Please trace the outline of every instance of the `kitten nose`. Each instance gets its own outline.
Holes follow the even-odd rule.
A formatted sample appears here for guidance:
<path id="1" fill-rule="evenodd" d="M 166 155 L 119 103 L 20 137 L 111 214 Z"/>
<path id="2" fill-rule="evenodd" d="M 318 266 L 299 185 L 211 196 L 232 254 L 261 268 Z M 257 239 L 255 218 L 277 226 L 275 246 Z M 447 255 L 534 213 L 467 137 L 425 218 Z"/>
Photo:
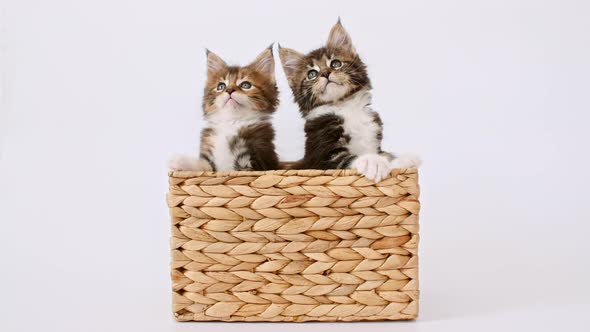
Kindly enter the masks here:
<path id="1" fill-rule="evenodd" d="M 330 72 L 323 72 L 319 75 L 322 77 L 329 78 Z"/>
<path id="2" fill-rule="evenodd" d="M 235 90 L 236 89 L 230 88 L 229 87 L 226 91 L 230 96 Z"/>

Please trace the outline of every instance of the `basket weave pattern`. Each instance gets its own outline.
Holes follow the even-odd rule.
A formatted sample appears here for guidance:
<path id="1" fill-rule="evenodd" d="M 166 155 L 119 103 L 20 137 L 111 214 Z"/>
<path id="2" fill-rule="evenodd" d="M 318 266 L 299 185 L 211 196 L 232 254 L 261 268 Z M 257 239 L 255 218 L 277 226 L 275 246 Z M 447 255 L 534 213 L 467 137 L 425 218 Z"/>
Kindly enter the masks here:
<path id="1" fill-rule="evenodd" d="M 170 190 L 167 199 L 172 219 L 172 270 L 173 312 L 178 321 L 338 321 L 415 319 L 418 311 L 418 259 L 417 255 L 419 198 L 418 175 L 416 169 L 394 169 L 389 177 L 376 184 L 351 170 L 286 170 L 259 172 L 188 172 L 178 171 L 169 173 Z"/>

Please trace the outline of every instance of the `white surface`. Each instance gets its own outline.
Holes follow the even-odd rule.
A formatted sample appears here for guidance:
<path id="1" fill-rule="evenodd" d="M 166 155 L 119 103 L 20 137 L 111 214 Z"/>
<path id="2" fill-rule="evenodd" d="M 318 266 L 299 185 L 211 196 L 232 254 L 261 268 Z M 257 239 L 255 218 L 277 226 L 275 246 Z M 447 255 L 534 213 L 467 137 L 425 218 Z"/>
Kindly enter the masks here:
<path id="1" fill-rule="evenodd" d="M 10 0 L 2 2 L 2 106 L 0 116 L 0 331 L 196 331 L 238 328 L 251 331 L 302 330 L 349 331 L 588 331 L 590 324 L 590 243 L 589 173 L 590 5 L 587 1 L 255 1 L 250 3 L 228 1 L 40 1 Z M 417 322 L 356 324 L 178 324 L 171 319 L 168 268 L 169 220 L 164 198 L 167 189 L 166 160 L 174 152 L 194 152 L 200 127 L 200 101 L 205 69 L 204 46 L 241 63 L 251 60 L 273 40 L 302 51 L 321 45 L 339 14 L 368 66 L 375 87 L 374 103 L 384 117 L 388 150 L 419 152 L 425 161 L 422 169 L 421 316 Z M 280 153 L 286 159 L 299 158 L 303 144 L 302 126 L 282 72 L 278 69 L 282 104 L 275 119 Z"/>

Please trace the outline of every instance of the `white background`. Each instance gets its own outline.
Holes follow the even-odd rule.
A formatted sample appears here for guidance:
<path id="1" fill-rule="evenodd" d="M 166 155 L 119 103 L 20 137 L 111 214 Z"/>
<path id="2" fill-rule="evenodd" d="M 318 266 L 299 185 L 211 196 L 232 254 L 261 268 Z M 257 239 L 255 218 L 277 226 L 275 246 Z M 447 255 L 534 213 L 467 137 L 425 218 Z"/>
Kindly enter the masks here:
<path id="1" fill-rule="evenodd" d="M 239 329 L 249 330 L 400 331 L 588 331 L 590 327 L 590 209 L 589 205 L 590 5 L 588 1 L 497 0 L 483 1 L 254 1 L 6 0 L 1 2 L 2 98 L 0 124 L 0 331 L 191 331 Z M 232 62 L 248 63 L 273 40 L 303 52 L 322 45 L 339 14 L 369 69 L 374 86 L 374 102 L 385 122 L 385 146 L 389 150 L 422 154 L 421 277 L 421 316 L 416 322 L 345 324 L 265 324 L 175 323 L 171 317 L 170 300 L 166 159 L 174 152 L 196 153 L 198 134 L 202 125 L 200 108 L 205 69 L 205 46 Z M 297 159 L 303 152 L 302 122 L 291 99 L 281 67 L 276 65 L 282 104 L 275 117 L 278 149 L 283 159 Z"/>

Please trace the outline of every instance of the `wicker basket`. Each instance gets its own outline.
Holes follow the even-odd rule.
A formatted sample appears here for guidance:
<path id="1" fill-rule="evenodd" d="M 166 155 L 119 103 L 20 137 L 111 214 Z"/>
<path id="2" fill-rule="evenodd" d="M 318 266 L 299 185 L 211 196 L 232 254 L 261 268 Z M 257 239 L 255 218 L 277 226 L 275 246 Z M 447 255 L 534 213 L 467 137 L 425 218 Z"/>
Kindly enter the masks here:
<path id="1" fill-rule="evenodd" d="M 169 173 L 170 189 L 167 199 L 172 219 L 172 282 L 174 315 L 178 321 L 342 321 L 415 319 L 418 312 L 418 259 L 417 255 L 418 233 L 419 191 L 417 169 L 394 169 L 389 177 L 376 184 L 351 170 L 285 170 L 261 172 L 173 172 Z"/>

